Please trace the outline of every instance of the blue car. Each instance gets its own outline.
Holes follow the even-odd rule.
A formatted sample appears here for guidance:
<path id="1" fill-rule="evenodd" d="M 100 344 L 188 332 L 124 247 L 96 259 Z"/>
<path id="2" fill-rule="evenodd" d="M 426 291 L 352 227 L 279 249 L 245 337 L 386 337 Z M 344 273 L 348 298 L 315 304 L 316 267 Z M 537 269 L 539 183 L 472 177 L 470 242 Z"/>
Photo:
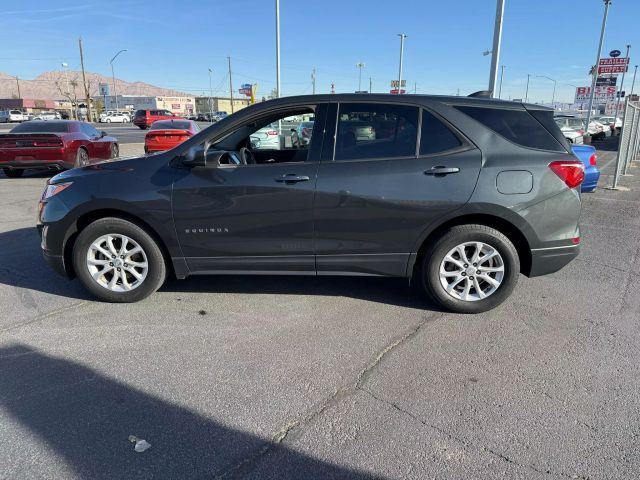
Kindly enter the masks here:
<path id="1" fill-rule="evenodd" d="M 585 178 L 581 186 L 581 192 L 593 192 L 596 188 L 601 173 L 597 167 L 597 162 L 596 149 L 590 145 L 573 145 L 571 146 L 573 153 L 583 162 L 585 169 Z"/>

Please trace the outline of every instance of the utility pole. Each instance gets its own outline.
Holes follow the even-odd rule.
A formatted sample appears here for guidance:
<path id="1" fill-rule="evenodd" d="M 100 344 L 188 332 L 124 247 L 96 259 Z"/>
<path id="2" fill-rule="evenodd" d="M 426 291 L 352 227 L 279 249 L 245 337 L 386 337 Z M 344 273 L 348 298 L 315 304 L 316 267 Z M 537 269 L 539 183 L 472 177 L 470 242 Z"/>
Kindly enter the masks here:
<path id="1" fill-rule="evenodd" d="M 502 65 L 501 68 L 500 82 L 499 85 L 498 98 L 501 99 L 501 93 L 503 81 L 505 65 Z"/>
<path id="2" fill-rule="evenodd" d="M 370 77 L 369 80 L 369 93 L 372 93 L 372 77 Z"/>
<path id="3" fill-rule="evenodd" d="M 231 60 L 230 56 L 227 57 L 228 61 L 228 69 L 229 81 L 230 93 L 231 109 L 231 113 L 234 113 L 233 91 L 232 76 L 231 64 Z"/>
<path id="4" fill-rule="evenodd" d="M 554 82 L 554 86 L 553 91 L 551 103 L 554 104 L 555 100 L 556 89 L 557 85 L 557 80 L 556 80 L 544 75 L 536 75 L 536 77 L 540 78 L 544 78 Z"/>
<path id="5" fill-rule="evenodd" d="M 525 103 L 529 102 L 528 101 L 528 96 L 529 88 L 530 78 L 531 74 L 527 74 L 527 81 L 526 88 L 525 99 Z"/>
<path id="6" fill-rule="evenodd" d="M 275 0 L 276 18 L 276 98 L 279 98 L 281 95 L 280 72 L 280 4 L 279 0 Z"/>
<path id="7" fill-rule="evenodd" d="M 83 85 L 85 92 L 85 96 L 87 112 L 87 117 L 89 122 L 93 121 L 92 120 L 90 100 L 90 94 L 88 86 L 86 82 L 86 78 L 84 65 L 83 48 L 82 43 L 82 39 L 80 36 L 79 41 L 79 45 L 81 65 L 82 75 L 83 81 Z"/>
<path id="8" fill-rule="evenodd" d="M 406 37 L 407 39 L 407 35 L 400 33 L 401 34 L 397 34 L 400 38 L 400 52 L 399 67 L 398 80 L 398 84 L 397 91 L 398 89 L 398 94 L 401 94 L 402 77 L 403 61 L 403 57 L 404 41 Z"/>
<path id="9" fill-rule="evenodd" d="M 312 81 L 312 94 L 315 95 L 316 91 L 316 71 L 315 66 L 312 71 L 311 77 Z"/>
<path id="10" fill-rule="evenodd" d="M 412 93 L 416 94 L 417 92 L 417 82 L 414 82 L 414 92 Z"/>
<path id="11" fill-rule="evenodd" d="M 71 98 L 70 86 L 69 82 L 68 69 L 68 65 L 66 62 L 62 62 L 61 65 L 63 68 L 65 73 L 66 81 L 66 87 L 67 95 L 69 99 L 71 105 L 70 106 L 70 118 L 75 120 L 74 115 L 74 111 L 73 102 Z"/>
<path id="12" fill-rule="evenodd" d="M 611 0 L 604 0 L 605 9 L 604 12 L 601 30 L 599 43 L 597 51 L 596 61 L 593 74 L 590 96 L 589 102 L 589 106 L 586 117 L 585 131 L 588 131 L 588 126 L 590 122 L 592 111 L 599 66 L 606 26 L 609 8 L 611 4 Z"/>
<path id="13" fill-rule="evenodd" d="M 636 77 L 638 66 L 637 64 L 635 67 L 633 79 L 632 83 L 631 94 L 632 95 L 634 94 L 634 90 Z"/>
<path id="14" fill-rule="evenodd" d="M 21 99 L 21 94 L 20 90 L 19 77 L 17 76 L 15 76 L 17 87 L 17 93 L 18 99 Z"/>
<path id="15" fill-rule="evenodd" d="M 209 106 L 210 114 L 209 121 L 212 122 L 213 120 L 213 116 L 212 99 L 213 95 L 212 86 L 212 69 L 208 67 L 209 79 L 209 85 L 210 89 L 209 96 Z"/>
<path id="16" fill-rule="evenodd" d="M 116 107 L 116 111 L 119 111 L 118 99 L 117 94 L 115 76 L 113 63 L 116 58 L 122 53 L 127 51 L 128 50 L 124 49 L 116 53 L 116 54 L 110 61 L 112 71 L 113 89 L 113 94 L 115 99 Z M 104 107 L 106 110 L 106 105 Z"/>
<path id="17" fill-rule="evenodd" d="M 491 66 L 489 84 L 489 90 L 491 94 L 491 98 L 495 96 L 497 80 L 497 70 L 499 65 L 502 33 L 502 27 L 504 11 L 504 0 L 497 0 L 496 12 L 494 29 L 494 33 Z"/>
<path id="18" fill-rule="evenodd" d="M 364 62 L 359 62 L 355 64 L 357 65 L 356 66 L 359 70 L 359 75 L 358 92 L 362 91 L 361 90 L 361 80 L 362 68 L 364 68 L 366 66 Z"/>
<path id="19" fill-rule="evenodd" d="M 616 91 L 616 106 L 614 116 L 614 125 L 615 127 L 615 122 L 617 117 L 620 100 L 624 101 L 624 96 L 620 99 L 618 99 L 618 96 Z M 627 67 L 623 73 L 622 76 L 620 90 L 620 94 L 622 95 L 624 84 L 626 70 L 629 68 Z M 626 55 L 627 63 L 629 60 L 629 53 L 631 46 L 632 45 L 626 45 Z"/>

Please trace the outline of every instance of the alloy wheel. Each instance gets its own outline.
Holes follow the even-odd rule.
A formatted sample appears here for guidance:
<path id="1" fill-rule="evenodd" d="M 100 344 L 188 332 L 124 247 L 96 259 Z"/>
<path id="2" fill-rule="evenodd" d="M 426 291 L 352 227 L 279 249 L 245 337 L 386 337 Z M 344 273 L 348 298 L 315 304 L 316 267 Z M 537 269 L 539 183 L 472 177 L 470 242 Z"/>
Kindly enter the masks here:
<path id="1" fill-rule="evenodd" d="M 440 265 L 439 272 L 439 279 L 442 286 L 449 295 L 457 299 L 465 301 L 477 301 L 482 300 L 495 293 L 502 283 L 505 272 L 504 260 L 500 254 L 494 247 L 482 242 L 466 242 L 456 246 L 446 254 Z"/>
<path id="2" fill-rule="evenodd" d="M 101 286 L 113 292 L 127 292 L 139 287 L 144 281 L 148 273 L 149 267 L 147 256 L 140 244 L 128 236 L 120 234 L 108 234 L 100 237 L 91 244 L 87 252 L 86 261 L 87 268 L 94 281 Z"/>

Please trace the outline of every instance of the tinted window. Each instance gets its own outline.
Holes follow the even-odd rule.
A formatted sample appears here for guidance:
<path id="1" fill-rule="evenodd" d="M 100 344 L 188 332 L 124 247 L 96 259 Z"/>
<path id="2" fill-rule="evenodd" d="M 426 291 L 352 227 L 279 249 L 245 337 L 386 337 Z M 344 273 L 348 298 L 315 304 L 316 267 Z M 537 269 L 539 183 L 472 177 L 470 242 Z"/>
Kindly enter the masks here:
<path id="1" fill-rule="evenodd" d="M 418 116 L 418 107 L 388 104 L 344 103 L 339 106 L 337 133 L 337 141 L 335 149 L 335 160 L 413 156 L 416 151 Z"/>
<path id="2" fill-rule="evenodd" d="M 142 117 L 146 116 L 146 110 L 138 110 L 135 112 L 135 116 L 138 117 Z"/>
<path id="3" fill-rule="evenodd" d="M 456 108 L 483 124 L 490 129 L 511 141 L 522 146 L 531 148 L 558 151 L 563 151 L 562 147 L 554 137 L 531 115 L 525 110 L 511 110 L 495 108 L 476 107 L 466 106 L 456 106 Z"/>
<path id="4" fill-rule="evenodd" d="M 190 129 L 190 122 L 184 121 L 158 121 L 153 123 L 151 130 L 160 129 L 175 129 L 186 130 Z"/>
<path id="5" fill-rule="evenodd" d="M 429 112 L 423 110 L 422 119 L 422 125 L 420 147 L 420 155 L 427 155 L 442 152 L 460 147 L 462 144 L 458 137 L 441 121 Z"/>
<path id="6" fill-rule="evenodd" d="M 31 122 L 21 124 L 15 127 L 11 131 L 11 133 L 65 133 L 69 131 L 68 124 L 48 121 L 50 122 L 39 122 L 29 121 Z"/>
<path id="7" fill-rule="evenodd" d="M 90 137 L 94 137 L 99 136 L 98 131 L 90 125 L 85 123 L 81 123 L 80 126 L 81 132 Z"/>
<path id="8" fill-rule="evenodd" d="M 554 122 L 553 111 L 547 110 L 539 110 L 531 109 L 529 112 L 567 151 L 570 151 L 570 146 L 567 141 L 557 122 Z"/>

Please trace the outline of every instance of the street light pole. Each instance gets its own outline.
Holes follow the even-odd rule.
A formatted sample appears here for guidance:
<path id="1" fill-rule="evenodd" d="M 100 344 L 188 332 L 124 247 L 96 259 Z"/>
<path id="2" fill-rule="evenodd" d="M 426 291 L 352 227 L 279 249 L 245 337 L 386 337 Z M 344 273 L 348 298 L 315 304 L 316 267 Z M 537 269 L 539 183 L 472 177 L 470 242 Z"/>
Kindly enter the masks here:
<path id="1" fill-rule="evenodd" d="M 66 81 L 66 87 L 67 95 L 69 99 L 70 103 L 70 115 L 73 120 L 74 118 L 73 107 L 71 97 L 70 87 L 68 73 L 68 64 L 64 62 L 60 65 L 63 67 L 65 73 Z"/>
<path id="2" fill-rule="evenodd" d="M 638 66 L 637 64 L 635 67 L 633 79 L 632 83 L 631 94 L 632 95 L 634 94 L 634 90 L 636 77 Z"/>
<path id="3" fill-rule="evenodd" d="M 311 80 L 312 78 L 312 94 L 315 95 L 316 91 L 316 71 L 315 66 L 312 71 Z"/>
<path id="4" fill-rule="evenodd" d="M 530 78 L 531 74 L 527 74 L 527 81 L 526 88 L 525 99 L 525 103 L 529 102 L 528 101 L 528 96 L 529 88 Z"/>
<path id="5" fill-rule="evenodd" d="M 276 18 L 276 98 L 279 98 L 281 95 L 280 72 L 280 0 L 275 0 Z"/>
<path id="6" fill-rule="evenodd" d="M 402 75 L 403 63 L 403 57 L 404 41 L 406 37 L 407 39 L 407 35 L 400 33 L 401 34 L 397 34 L 400 38 L 400 54 L 399 65 L 398 84 L 397 91 L 398 89 L 398 94 L 401 94 Z"/>
<path id="7" fill-rule="evenodd" d="M 113 86 L 114 96 L 116 104 L 116 110 L 117 112 L 119 108 L 118 101 L 116 87 L 115 76 L 113 63 L 116 58 L 122 53 L 128 51 L 125 49 L 118 51 L 110 61 L 112 72 Z M 106 105 L 104 107 L 106 110 Z"/>
<path id="8" fill-rule="evenodd" d="M 489 90 L 491 94 L 491 97 L 495 97 L 497 78 L 497 71 L 499 62 L 501 43 L 503 18 L 504 12 L 504 0 L 497 0 L 496 12 L 494 30 L 494 34 L 490 75 L 489 84 Z"/>
<path id="9" fill-rule="evenodd" d="M 586 117 L 585 131 L 588 131 L 588 126 L 590 122 L 593 105 L 594 98 L 595 94 L 595 90 L 597 79 L 598 71 L 604 38 L 609 8 L 611 4 L 611 0 L 604 0 L 605 7 L 602 24 L 598 49 L 597 54 L 596 61 L 594 69 L 589 102 L 589 106 Z"/>
<path id="10" fill-rule="evenodd" d="M 617 116 L 620 102 L 618 98 L 617 91 L 616 93 L 616 106 L 614 116 L 614 127 Z M 629 68 L 627 67 L 624 72 L 623 71 L 621 82 L 620 91 L 621 95 L 623 93 L 623 89 L 625 77 L 626 70 Z M 629 53 L 631 46 L 632 45 L 626 45 L 626 55 L 627 63 L 629 60 Z M 624 101 L 624 95 L 621 100 Z"/>
<path id="11" fill-rule="evenodd" d="M 502 65 L 501 67 L 501 71 L 499 87 L 498 98 L 501 99 L 501 93 L 503 81 L 505 65 Z"/>
<path id="12" fill-rule="evenodd" d="M 213 94 L 212 89 L 212 69 L 208 67 L 209 79 L 210 94 L 209 97 L 209 106 L 210 114 L 209 121 L 212 122 L 213 120 L 212 98 Z"/>
<path id="13" fill-rule="evenodd" d="M 537 78 L 545 78 L 549 80 L 554 82 L 554 86 L 553 90 L 552 99 L 551 103 L 554 104 L 555 100 L 556 89 L 557 85 L 557 80 L 551 78 L 547 76 L 541 75 L 536 75 Z"/>
<path id="14" fill-rule="evenodd" d="M 357 63 L 356 62 L 356 66 L 359 70 L 359 79 L 358 88 L 358 92 L 361 91 L 361 80 L 362 68 L 366 67 L 365 63 L 361 62 Z"/>

